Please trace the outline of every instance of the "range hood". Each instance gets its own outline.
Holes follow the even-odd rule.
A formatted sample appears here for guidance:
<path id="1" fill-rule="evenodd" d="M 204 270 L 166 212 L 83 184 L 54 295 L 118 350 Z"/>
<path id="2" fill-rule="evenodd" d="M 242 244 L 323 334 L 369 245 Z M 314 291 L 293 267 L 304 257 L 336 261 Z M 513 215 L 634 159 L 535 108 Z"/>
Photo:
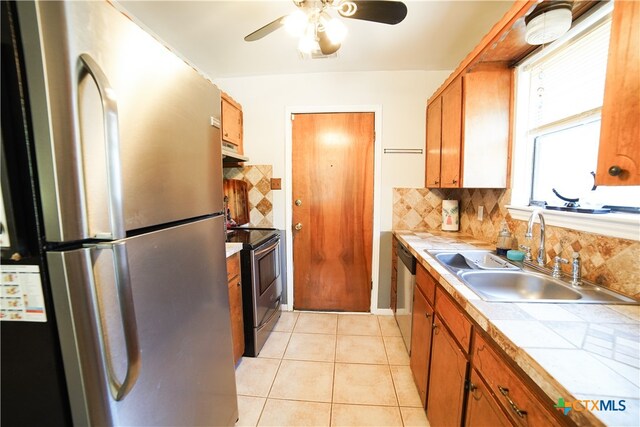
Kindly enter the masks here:
<path id="1" fill-rule="evenodd" d="M 231 149 L 227 147 L 226 148 L 223 142 L 222 151 L 223 163 L 233 163 L 248 162 L 249 158 L 236 152 Z"/>

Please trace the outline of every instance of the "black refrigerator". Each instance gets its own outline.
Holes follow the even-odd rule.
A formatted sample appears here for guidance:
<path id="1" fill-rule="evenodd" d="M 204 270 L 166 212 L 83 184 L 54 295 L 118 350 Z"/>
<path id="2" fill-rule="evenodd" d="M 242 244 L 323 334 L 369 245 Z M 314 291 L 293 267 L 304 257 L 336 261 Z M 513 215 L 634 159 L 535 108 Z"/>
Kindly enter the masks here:
<path id="1" fill-rule="evenodd" d="M 107 2 L 2 2 L 2 183 L 0 223 L 2 250 L 0 309 L 2 349 L 1 425 L 233 425 L 238 417 L 226 276 L 220 136 L 220 93 L 214 85 Z"/>

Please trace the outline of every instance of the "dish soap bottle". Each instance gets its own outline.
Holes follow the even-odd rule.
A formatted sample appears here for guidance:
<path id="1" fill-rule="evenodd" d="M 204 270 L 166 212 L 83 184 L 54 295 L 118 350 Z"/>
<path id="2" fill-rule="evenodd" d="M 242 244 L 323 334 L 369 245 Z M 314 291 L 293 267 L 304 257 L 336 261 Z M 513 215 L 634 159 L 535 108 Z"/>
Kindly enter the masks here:
<path id="1" fill-rule="evenodd" d="M 497 238 L 496 249 L 496 253 L 501 256 L 506 256 L 507 252 L 511 249 L 512 245 L 512 235 L 505 220 L 503 220 L 501 225 L 501 229 L 499 233 Z"/>

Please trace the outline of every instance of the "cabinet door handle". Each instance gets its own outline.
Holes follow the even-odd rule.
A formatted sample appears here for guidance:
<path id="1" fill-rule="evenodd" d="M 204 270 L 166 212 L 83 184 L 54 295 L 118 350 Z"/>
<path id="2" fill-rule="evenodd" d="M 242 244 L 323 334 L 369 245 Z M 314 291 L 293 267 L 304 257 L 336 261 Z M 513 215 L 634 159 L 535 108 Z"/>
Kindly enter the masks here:
<path id="1" fill-rule="evenodd" d="M 509 389 L 499 385 L 497 386 L 502 395 L 504 396 L 514 412 L 521 418 L 524 418 L 527 414 L 527 412 L 523 410 L 519 409 L 515 402 L 509 397 L 508 392 L 509 394 Z"/>
<path id="2" fill-rule="evenodd" d="M 436 185 L 440 183 L 438 182 L 440 181 L 436 180 L 434 181 L 434 185 Z"/>
<path id="3" fill-rule="evenodd" d="M 238 280 L 237 286 L 240 287 L 241 286 L 241 282 L 239 281 Z"/>
<path id="4" fill-rule="evenodd" d="M 620 175 L 623 171 L 623 169 L 616 165 L 612 165 L 608 170 L 609 175 L 615 177 Z"/>
<path id="5" fill-rule="evenodd" d="M 431 314 L 429 313 L 425 313 L 425 316 L 427 319 L 431 317 Z"/>
<path id="6" fill-rule="evenodd" d="M 434 332 L 437 331 L 438 325 L 434 323 L 432 326 L 432 329 Z"/>
<path id="7" fill-rule="evenodd" d="M 452 184 L 457 184 L 458 181 L 455 179 L 452 181 Z"/>

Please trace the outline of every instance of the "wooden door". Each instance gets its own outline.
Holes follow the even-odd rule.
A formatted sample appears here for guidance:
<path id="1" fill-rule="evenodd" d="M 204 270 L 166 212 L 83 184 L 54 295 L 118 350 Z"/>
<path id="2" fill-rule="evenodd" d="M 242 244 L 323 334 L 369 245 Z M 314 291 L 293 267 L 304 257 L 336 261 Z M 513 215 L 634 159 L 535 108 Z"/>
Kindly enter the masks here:
<path id="1" fill-rule="evenodd" d="M 422 293 L 420 289 L 416 286 L 414 293 L 412 320 L 412 329 L 410 363 L 411 370 L 422 402 L 423 407 L 426 406 L 427 390 L 432 337 L 432 329 L 434 310 L 428 303 L 426 298 Z"/>
<path id="2" fill-rule="evenodd" d="M 640 185 L 640 24 L 640 1 L 618 1 L 614 3 L 603 107 L 596 181 L 597 185 Z"/>
<path id="3" fill-rule="evenodd" d="M 458 76 L 445 90 L 442 95 L 442 122 L 440 180 L 440 187 L 447 188 L 457 188 L 461 186 L 460 181 L 462 137 L 462 77 Z"/>
<path id="4" fill-rule="evenodd" d="M 502 411 L 491 395 L 488 387 L 473 368 L 470 375 L 469 396 L 466 411 L 465 427 L 483 427 L 487 426 L 498 427 L 509 427 L 511 424 L 508 418 Z"/>
<path id="5" fill-rule="evenodd" d="M 439 97 L 427 106 L 426 126 L 426 148 L 425 171 L 425 187 L 430 188 L 435 188 L 440 187 L 441 159 L 441 140 L 442 130 L 441 126 L 442 112 L 442 97 Z"/>
<path id="6" fill-rule="evenodd" d="M 328 113 L 324 114 L 295 114 L 292 118 L 293 195 L 292 206 L 294 274 L 294 308 L 310 310 L 369 311 L 370 305 L 373 219 L 374 113 Z"/>
<path id="7" fill-rule="evenodd" d="M 444 326 L 440 318 L 436 315 L 434 325 L 428 397 L 427 410 L 427 416 L 431 425 L 436 426 L 461 426 L 464 400 L 464 389 L 468 362 L 464 354 Z"/>

